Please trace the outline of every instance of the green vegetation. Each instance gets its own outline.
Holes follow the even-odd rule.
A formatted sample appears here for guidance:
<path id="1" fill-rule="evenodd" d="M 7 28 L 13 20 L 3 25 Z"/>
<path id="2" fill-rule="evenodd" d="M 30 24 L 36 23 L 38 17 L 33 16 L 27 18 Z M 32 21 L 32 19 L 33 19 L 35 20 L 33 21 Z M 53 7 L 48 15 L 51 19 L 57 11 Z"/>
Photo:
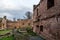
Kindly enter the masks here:
<path id="1" fill-rule="evenodd" d="M 37 36 L 37 34 L 33 32 L 32 28 L 31 27 L 27 27 L 26 30 L 29 35 L 33 36 Z"/>
<path id="2" fill-rule="evenodd" d="M 37 40 L 38 40 L 38 38 L 42 40 L 46 40 L 44 38 L 40 36 L 36 33 L 34 33 L 31 26 L 25 26 L 27 27 L 20 28 L 16 31 L 20 34 L 18 36 L 16 33 L 16 39 L 19 40 L 29 40 L 30 38 L 34 39 L 37 38 Z M 25 32 L 24 33 L 24 31 L 25 31 Z"/>
<path id="3" fill-rule="evenodd" d="M 24 33 L 22 34 L 19 36 L 18 36 L 17 40 L 29 40 L 29 35 Z"/>
<path id="4" fill-rule="evenodd" d="M 26 34 L 27 34 L 31 36 L 37 36 L 37 34 L 33 32 L 32 27 L 28 25 L 27 26 L 19 29 L 20 34 L 22 30 L 23 31 L 26 31 L 25 35 Z"/>
<path id="5" fill-rule="evenodd" d="M 0 35 L 3 35 L 12 31 L 13 30 L 0 30 Z"/>
<path id="6" fill-rule="evenodd" d="M 6 36 L 2 38 L 0 38 L 0 40 L 14 40 L 14 36 L 12 35 L 10 36 Z"/>
<path id="7" fill-rule="evenodd" d="M 27 31 L 29 32 L 20 32 L 20 36 L 19 34 L 16 38 L 18 39 L 16 40 L 29 40 L 32 36 L 32 40 L 33 39 L 37 38 L 38 40 L 38 38 L 42 40 L 46 40 L 44 38 L 31 31 Z"/>

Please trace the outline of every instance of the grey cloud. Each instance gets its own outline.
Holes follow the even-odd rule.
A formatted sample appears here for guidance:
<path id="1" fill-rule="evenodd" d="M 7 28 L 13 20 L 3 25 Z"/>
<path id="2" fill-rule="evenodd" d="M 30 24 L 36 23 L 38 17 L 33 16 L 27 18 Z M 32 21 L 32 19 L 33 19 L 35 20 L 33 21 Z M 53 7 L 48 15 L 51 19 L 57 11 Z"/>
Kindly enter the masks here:
<path id="1" fill-rule="evenodd" d="M 11 18 L 15 18 L 14 17 L 18 19 L 19 18 L 23 18 L 23 17 L 25 13 L 25 12 L 30 11 L 32 10 L 26 7 L 25 7 L 20 10 L 10 10 L 2 9 L 4 10 L 0 9 L 0 14 L 3 13 L 10 13 L 10 14 L 14 16 Z"/>

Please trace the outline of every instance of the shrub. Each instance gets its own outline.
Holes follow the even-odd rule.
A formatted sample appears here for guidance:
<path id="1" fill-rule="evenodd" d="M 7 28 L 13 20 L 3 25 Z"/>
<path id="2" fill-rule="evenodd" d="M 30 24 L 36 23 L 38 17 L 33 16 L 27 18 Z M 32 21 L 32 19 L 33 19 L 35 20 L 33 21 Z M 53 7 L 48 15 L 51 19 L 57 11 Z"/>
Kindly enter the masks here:
<path id="1" fill-rule="evenodd" d="M 33 36 L 37 36 L 37 34 L 33 32 L 32 28 L 31 27 L 27 27 L 26 30 L 29 35 Z"/>

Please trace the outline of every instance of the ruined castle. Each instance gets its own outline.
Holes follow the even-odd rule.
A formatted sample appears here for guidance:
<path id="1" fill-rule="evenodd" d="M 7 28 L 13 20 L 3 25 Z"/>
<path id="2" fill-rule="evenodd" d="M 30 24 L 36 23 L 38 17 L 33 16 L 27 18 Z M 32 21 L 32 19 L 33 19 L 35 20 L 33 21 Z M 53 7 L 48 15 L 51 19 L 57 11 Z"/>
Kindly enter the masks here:
<path id="1" fill-rule="evenodd" d="M 38 5 L 34 5 L 33 8 L 33 31 L 40 35 L 42 35 L 45 39 L 50 40 L 60 40 L 60 0 L 40 0 L 39 4 Z"/>
<path id="2" fill-rule="evenodd" d="M 16 21 L 14 21 L 8 20 L 6 16 L 2 17 L 4 18 L 0 18 L 0 29 L 8 29 L 19 28 L 24 27 L 31 26 L 31 19 L 19 19 Z"/>

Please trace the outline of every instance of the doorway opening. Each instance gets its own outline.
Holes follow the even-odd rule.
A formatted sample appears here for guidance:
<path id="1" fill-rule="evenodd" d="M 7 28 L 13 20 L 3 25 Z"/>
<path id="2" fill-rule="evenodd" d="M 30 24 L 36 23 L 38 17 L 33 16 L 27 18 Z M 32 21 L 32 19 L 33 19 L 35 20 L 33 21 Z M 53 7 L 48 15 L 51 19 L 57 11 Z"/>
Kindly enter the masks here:
<path id="1" fill-rule="evenodd" d="M 40 31 L 43 32 L 43 25 L 40 26 Z"/>

